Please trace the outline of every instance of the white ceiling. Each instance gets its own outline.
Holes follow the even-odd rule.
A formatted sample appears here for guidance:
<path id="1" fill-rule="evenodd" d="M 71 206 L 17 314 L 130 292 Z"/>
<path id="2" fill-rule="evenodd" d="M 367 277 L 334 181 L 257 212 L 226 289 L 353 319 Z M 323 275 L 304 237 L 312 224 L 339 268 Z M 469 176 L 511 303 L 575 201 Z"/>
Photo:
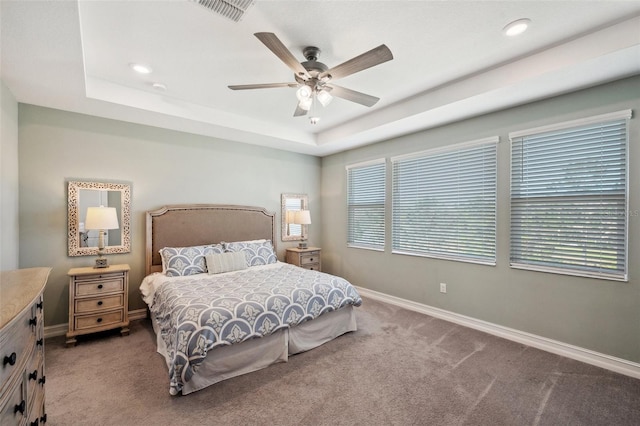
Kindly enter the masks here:
<path id="1" fill-rule="evenodd" d="M 640 73 L 640 1 L 256 1 L 239 24 L 220 16 L 192 1 L 66 1 L 0 0 L 2 80 L 20 102 L 321 156 L 438 125 Z M 312 126 L 306 117 L 292 117 L 297 103 L 294 88 L 231 91 L 227 84 L 294 82 L 292 71 L 252 35 L 256 32 L 273 32 L 301 62 L 303 47 L 313 45 L 323 50 L 318 60 L 332 67 L 384 43 L 391 49 L 395 59 L 337 81 L 339 85 L 382 98 L 372 109 L 336 97 L 326 108 L 318 107 L 319 123 Z M 520 37 L 508 38 L 501 31 L 507 23 L 520 18 L 531 18 L 531 28 Z M 146 63 L 154 69 L 147 77 L 134 73 L 127 64 L 134 62 Z M 152 82 L 162 82 L 167 88 L 163 93 L 151 87 Z"/>

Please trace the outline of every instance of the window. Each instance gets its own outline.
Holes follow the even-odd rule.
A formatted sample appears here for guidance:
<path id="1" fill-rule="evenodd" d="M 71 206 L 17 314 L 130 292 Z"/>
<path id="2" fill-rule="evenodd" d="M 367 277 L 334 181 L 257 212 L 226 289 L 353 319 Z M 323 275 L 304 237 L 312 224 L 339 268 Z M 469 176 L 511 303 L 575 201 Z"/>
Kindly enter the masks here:
<path id="1" fill-rule="evenodd" d="M 511 263 L 513 267 L 576 275 L 625 280 L 627 272 L 627 125 L 632 111 L 624 111 L 511 134 Z"/>
<path id="2" fill-rule="evenodd" d="M 347 194 L 348 216 L 348 238 L 347 243 L 348 247 L 364 248 L 383 251 L 385 246 L 385 218 L 386 166 L 384 158 L 376 161 L 347 166 Z"/>
<path id="3" fill-rule="evenodd" d="M 393 187 L 392 192 L 392 253 L 417 255 L 495 265 L 496 253 L 496 199 L 497 149 L 498 137 L 494 137 L 441 149 L 392 158 Z"/>

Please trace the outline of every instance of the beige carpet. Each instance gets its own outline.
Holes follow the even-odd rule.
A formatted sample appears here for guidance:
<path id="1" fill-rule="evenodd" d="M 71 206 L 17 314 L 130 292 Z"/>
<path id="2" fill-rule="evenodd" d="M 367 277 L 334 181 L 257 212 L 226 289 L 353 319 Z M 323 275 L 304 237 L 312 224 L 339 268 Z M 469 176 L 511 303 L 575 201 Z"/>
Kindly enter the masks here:
<path id="1" fill-rule="evenodd" d="M 189 395 L 175 397 L 169 396 L 167 368 L 161 356 L 155 352 L 155 337 L 148 320 L 133 322 L 130 336 L 108 333 L 93 337 L 80 338 L 78 346 L 66 349 L 63 336 L 46 340 L 46 392 L 48 425 L 453 425 L 640 425 L 640 380 L 634 379 L 427 316 L 368 299 L 357 311 L 359 329 L 311 351 L 291 357 L 288 362 L 223 382 Z"/>

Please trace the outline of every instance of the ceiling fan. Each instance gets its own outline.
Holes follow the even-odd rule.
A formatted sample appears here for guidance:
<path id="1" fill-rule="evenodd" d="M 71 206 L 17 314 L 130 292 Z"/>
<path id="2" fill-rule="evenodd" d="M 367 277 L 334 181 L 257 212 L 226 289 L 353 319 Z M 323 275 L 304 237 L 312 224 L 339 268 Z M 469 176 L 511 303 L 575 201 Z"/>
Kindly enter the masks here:
<path id="1" fill-rule="evenodd" d="M 302 52 L 307 61 L 300 63 L 278 38 L 274 33 L 260 32 L 253 34 L 294 72 L 295 82 L 237 85 L 228 85 L 231 90 L 239 90 L 289 87 L 298 89 L 296 93 L 299 102 L 293 116 L 303 116 L 308 113 L 315 98 L 325 107 L 334 96 L 369 107 L 378 102 L 379 98 L 333 84 L 333 81 L 388 61 L 394 58 L 387 46 L 383 44 L 377 47 L 334 67 L 330 68 L 317 60 L 320 52 L 319 48 L 312 46 L 306 47 Z M 310 121 L 315 124 L 319 118 L 313 116 Z"/>

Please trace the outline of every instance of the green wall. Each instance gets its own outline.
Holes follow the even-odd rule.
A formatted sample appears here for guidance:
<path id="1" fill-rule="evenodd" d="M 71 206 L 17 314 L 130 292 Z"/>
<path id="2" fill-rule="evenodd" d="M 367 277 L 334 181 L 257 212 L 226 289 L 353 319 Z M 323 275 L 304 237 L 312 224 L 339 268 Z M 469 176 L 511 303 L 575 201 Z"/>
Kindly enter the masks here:
<path id="1" fill-rule="evenodd" d="M 323 261 L 323 267 L 332 273 L 346 277 L 355 285 L 482 320 L 556 340 L 635 362 L 640 362 L 640 207 L 640 123 L 637 116 L 640 111 L 640 76 L 463 121 L 322 158 L 322 167 Z M 618 282 L 513 269 L 509 267 L 509 196 L 510 146 L 507 133 L 624 109 L 634 109 L 630 127 L 629 160 L 629 282 Z M 379 252 L 346 247 L 346 165 L 363 161 L 404 154 L 496 135 L 500 137 L 498 153 L 497 267 L 403 255 L 392 254 L 390 248 L 390 210 L 387 208 L 387 250 Z M 447 283 L 447 294 L 439 293 L 440 282 Z M 388 201 L 390 197 L 391 184 L 388 178 Z"/>
<path id="2" fill-rule="evenodd" d="M 10 270 L 18 268 L 18 261 L 19 239 L 18 233 L 19 225 L 19 215 L 18 204 L 19 200 L 18 185 L 18 105 L 13 95 L 0 79 L 0 270 Z"/>
<path id="3" fill-rule="evenodd" d="M 131 252 L 127 254 L 108 255 L 109 263 L 130 263 L 129 310 L 146 308 L 137 290 L 144 275 L 145 237 L 145 212 L 169 204 L 198 203 L 217 203 L 261 206 L 277 213 L 276 220 L 278 235 L 276 242 L 280 260 L 284 260 L 284 249 L 297 243 L 279 241 L 280 193 L 308 193 L 313 218 L 318 218 L 310 228 L 310 241 L 319 241 L 322 225 L 319 212 L 320 174 L 320 159 L 316 157 L 178 132 L 29 105 L 20 104 L 18 117 L 19 129 L 19 184 L 20 240 L 19 267 L 48 266 L 53 267 L 45 292 L 45 324 L 51 326 L 66 323 L 68 319 L 68 278 L 66 274 L 69 268 L 92 265 L 95 257 L 67 257 L 67 180 L 81 180 L 127 182 L 132 185 Z"/>

